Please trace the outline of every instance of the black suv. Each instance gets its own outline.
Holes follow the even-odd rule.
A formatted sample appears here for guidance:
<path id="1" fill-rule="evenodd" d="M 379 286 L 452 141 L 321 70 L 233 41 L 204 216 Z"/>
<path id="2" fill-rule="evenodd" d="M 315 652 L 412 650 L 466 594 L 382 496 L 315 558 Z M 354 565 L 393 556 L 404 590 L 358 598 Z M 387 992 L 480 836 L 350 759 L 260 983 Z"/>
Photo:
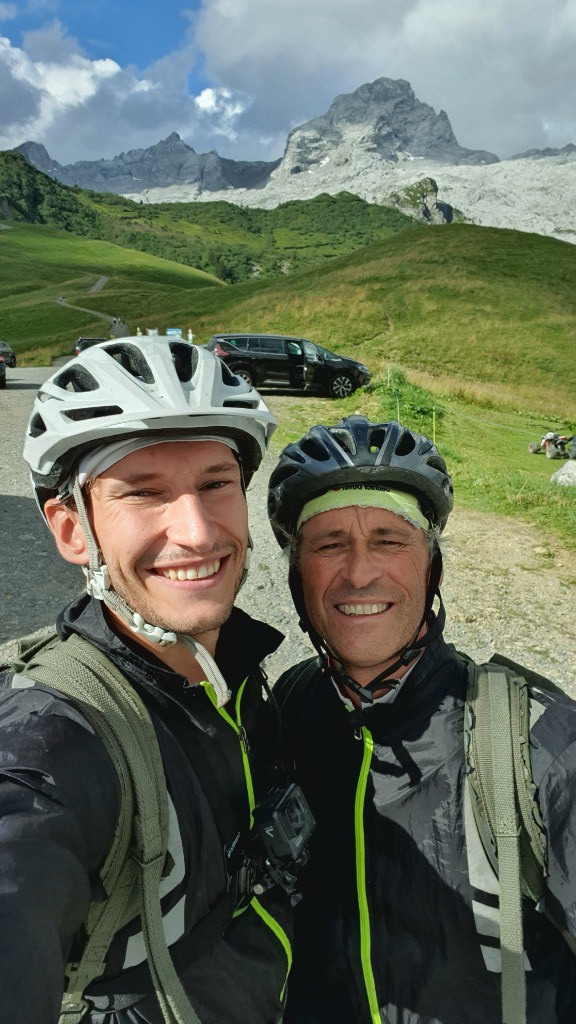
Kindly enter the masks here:
<path id="1" fill-rule="evenodd" d="M 365 365 L 347 357 L 342 357 L 306 339 L 282 335 L 238 334 L 215 334 L 205 346 L 224 360 L 232 372 L 257 387 L 262 386 L 278 387 L 320 392 L 335 398 L 344 398 L 360 387 L 366 386 L 370 381 L 370 372 Z"/>

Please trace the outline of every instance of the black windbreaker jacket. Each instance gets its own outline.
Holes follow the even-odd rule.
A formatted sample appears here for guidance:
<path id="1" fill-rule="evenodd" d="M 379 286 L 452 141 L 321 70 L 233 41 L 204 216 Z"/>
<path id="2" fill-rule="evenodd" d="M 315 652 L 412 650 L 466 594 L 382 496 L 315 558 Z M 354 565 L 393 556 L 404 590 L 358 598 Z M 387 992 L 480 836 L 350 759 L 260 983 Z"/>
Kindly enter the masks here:
<path id="1" fill-rule="evenodd" d="M 500 1024 L 501 1010 L 497 884 L 472 826 L 464 826 L 468 812 L 463 733 L 463 706 L 466 690 L 465 663 L 440 639 L 431 646 L 411 672 L 393 703 L 373 706 L 359 718 L 341 702 L 328 675 L 319 666 L 302 694 L 294 682 L 311 666 L 309 661 L 286 672 L 274 688 L 282 709 L 286 748 L 317 822 L 304 883 L 305 898 L 297 909 L 295 955 L 283 1024 Z M 531 690 L 531 765 L 548 839 L 547 909 L 558 926 L 576 935 L 576 703 L 569 698 Z M 576 1019 L 576 960 L 556 927 L 529 902 L 524 903 L 528 1016 L 529 1024 L 572 1024 Z"/>
<path id="2" fill-rule="evenodd" d="M 221 630 L 215 657 L 234 696 L 223 709 L 215 708 L 208 683 L 190 686 L 136 642 L 121 638 L 109 629 L 100 603 L 83 596 L 66 609 L 57 625 L 62 638 L 75 631 L 101 648 L 136 687 L 151 713 L 163 758 L 169 796 L 169 848 L 174 865 L 161 886 L 164 926 L 173 956 L 184 960 L 179 975 L 203 1024 L 273 1024 L 280 1019 L 291 954 L 291 914 L 288 897 L 274 888 L 236 915 L 209 952 L 190 962 L 187 941 L 195 926 L 215 906 L 226 891 L 228 875 L 214 795 L 205 772 L 194 769 L 199 755 L 225 791 L 239 828 L 249 830 L 251 808 L 273 782 L 272 769 L 277 752 L 277 724 L 251 671 L 281 642 L 281 634 L 236 608 Z M 21 689 L 18 677 L 0 676 L 0 1021 L 4 1024 L 54 1024 L 58 1021 L 65 963 L 74 957 L 89 902 L 101 892 L 98 872 L 112 840 L 119 812 L 119 788 L 115 769 L 102 742 L 68 700 L 41 685 Z M 139 917 L 120 931 L 110 947 L 104 977 L 87 990 L 93 1005 L 85 1024 L 160 1024 L 162 1017 L 151 987 Z"/>

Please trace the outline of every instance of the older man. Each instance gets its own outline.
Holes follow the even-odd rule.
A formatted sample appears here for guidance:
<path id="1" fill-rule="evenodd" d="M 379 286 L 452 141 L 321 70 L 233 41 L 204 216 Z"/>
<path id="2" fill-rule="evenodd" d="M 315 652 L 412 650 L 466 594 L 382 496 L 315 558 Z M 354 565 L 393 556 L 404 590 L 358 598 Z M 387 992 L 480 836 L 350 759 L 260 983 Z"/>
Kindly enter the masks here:
<path id="1" fill-rule="evenodd" d="M 464 737 L 470 665 L 443 641 L 444 610 L 438 593 L 443 569 L 438 539 L 453 506 L 452 485 L 444 461 L 430 440 L 394 422 L 376 424 L 356 415 L 330 427 L 318 426 L 283 451 L 270 480 L 269 511 L 276 538 L 290 553 L 290 583 L 295 605 L 319 655 L 287 671 L 275 688 L 283 713 L 287 748 L 318 824 L 296 931 L 296 954 L 285 1021 L 294 1024 L 494 1024 L 527 1020 L 533 1024 L 567 1024 L 576 1014 L 576 961 L 569 947 L 576 935 L 576 705 L 566 695 L 529 686 L 531 770 L 545 837 L 545 877 L 541 903 L 523 900 L 524 946 L 512 962 L 522 981 L 501 1012 L 501 968 L 510 958 L 499 913 L 498 883 L 471 815 Z M 519 828 L 515 821 L 507 842 Z"/>
<path id="2" fill-rule="evenodd" d="M 141 698 L 152 720 L 166 775 L 169 813 L 168 855 L 159 893 L 164 933 L 183 989 L 194 1009 L 184 1018 L 208 1024 L 273 1024 L 281 1017 L 290 956 L 290 897 L 269 878 L 258 877 L 258 843 L 253 827 L 255 805 L 277 781 L 274 737 L 278 732 L 270 701 L 263 701 L 260 660 L 278 645 L 281 635 L 232 606 L 246 571 L 250 545 L 245 492 L 276 423 L 257 393 L 210 353 L 174 339 L 125 338 L 95 346 L 58 371 L 41 387 L 30 421 L 25 450 L 38 503 L 64 558 L 83 567 L 89 591 L 62 612 L 57 627 L 63 650 L 72 636 L 85 639 L 92 651 L 103 652 Z M 110 849 L 119 817 L 121 787 L 110 751 L 76 707 L 54 689 L 21 675 L 0 677 L 0 865 L 0 1019 L 11 1024 L 56 1024 L 66 983 L 65 966 L 79 960 L 90 903 L 105 898 L 99 875 Z M 141 917 L 137 912 L 113 937 L 98 976 L 85 990 L 83 1014 L 68 1006 L 64 1019 L 125 1024 L 184 1019 L 161 1014 L 160 993 L 151 976 Z"/>

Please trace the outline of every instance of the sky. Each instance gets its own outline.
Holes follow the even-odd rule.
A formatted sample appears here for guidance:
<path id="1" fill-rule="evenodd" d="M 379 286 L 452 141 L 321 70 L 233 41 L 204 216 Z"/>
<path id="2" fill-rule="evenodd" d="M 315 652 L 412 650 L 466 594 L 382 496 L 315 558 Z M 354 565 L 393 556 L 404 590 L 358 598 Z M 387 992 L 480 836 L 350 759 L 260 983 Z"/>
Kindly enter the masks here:
<path id="1" fill-rule="evenodd" d="M 200 154 L 215 148 L 222 156 L 242 160 L 272 160 L 281 156 L 290 129 L 326 112 L 335 97 L 381 77 L 408 80 L 419 100 L 448 115 L 459 144 L 474 149 L 487 149 L 503 159 L 532 148 L 559 147 L 576 142 L 576 0 L 389 0 L 192 0 L 183 6 L 174 0 L 35 0 L 0 0 L 0 149 L 8 149 L 30 140 L 44 145 L 52 158 L 65 165 L 83 159 L 109 158 L 132 149 L 146 148 L 175 132 Z"/>

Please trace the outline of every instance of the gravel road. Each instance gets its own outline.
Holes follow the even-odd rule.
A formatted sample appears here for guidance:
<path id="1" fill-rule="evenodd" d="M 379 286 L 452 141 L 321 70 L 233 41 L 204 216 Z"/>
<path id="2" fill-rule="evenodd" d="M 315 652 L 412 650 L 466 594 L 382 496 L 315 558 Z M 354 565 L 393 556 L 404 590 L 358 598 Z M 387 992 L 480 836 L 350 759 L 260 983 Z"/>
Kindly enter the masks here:
<path id="1" fill-rule="evenodd" d="M 452 514 L 444 539 L 445 580 L 442 588 L 447 611 L 446 638 L 480 661 L 498 651 L 558 681 L 576 698 L 576 631 L 574 625 L 576 574 L 576 555 L 563 550 L 559 542 L 516 520 L 459 509 Z M 0 391 L 1 454 L 0 469 L 0 511 L 3 572 L 0 578 L 0 660 L 13 651 L 12 639 L 50 625 L 61 607 L 83 587 L 79 570 L 61 561 L 31 499 L 26 468 L 21 456 L 25 427 L 37 387 L 52 372 L 48 369 L 19 368 L 8 371 L 7 389 Z M 284 668 L 305 656 L 310 648 L 299 629 L 286 582 L 287 565 L 275 542 L 265 514 L 267 478 L 276 458 L 273 452 L 255 478 L 248 493 L 255 550 L 251 571 L 237 602 L 250 613 L 275 625 L 287 636 L 276 655 L 269 659 L 267 669 L 272 681 Z M 279 418 L 292 397 L 274 395 L 268 399 Z M 327 400 L 326 418 L 334 416 Z"/>

